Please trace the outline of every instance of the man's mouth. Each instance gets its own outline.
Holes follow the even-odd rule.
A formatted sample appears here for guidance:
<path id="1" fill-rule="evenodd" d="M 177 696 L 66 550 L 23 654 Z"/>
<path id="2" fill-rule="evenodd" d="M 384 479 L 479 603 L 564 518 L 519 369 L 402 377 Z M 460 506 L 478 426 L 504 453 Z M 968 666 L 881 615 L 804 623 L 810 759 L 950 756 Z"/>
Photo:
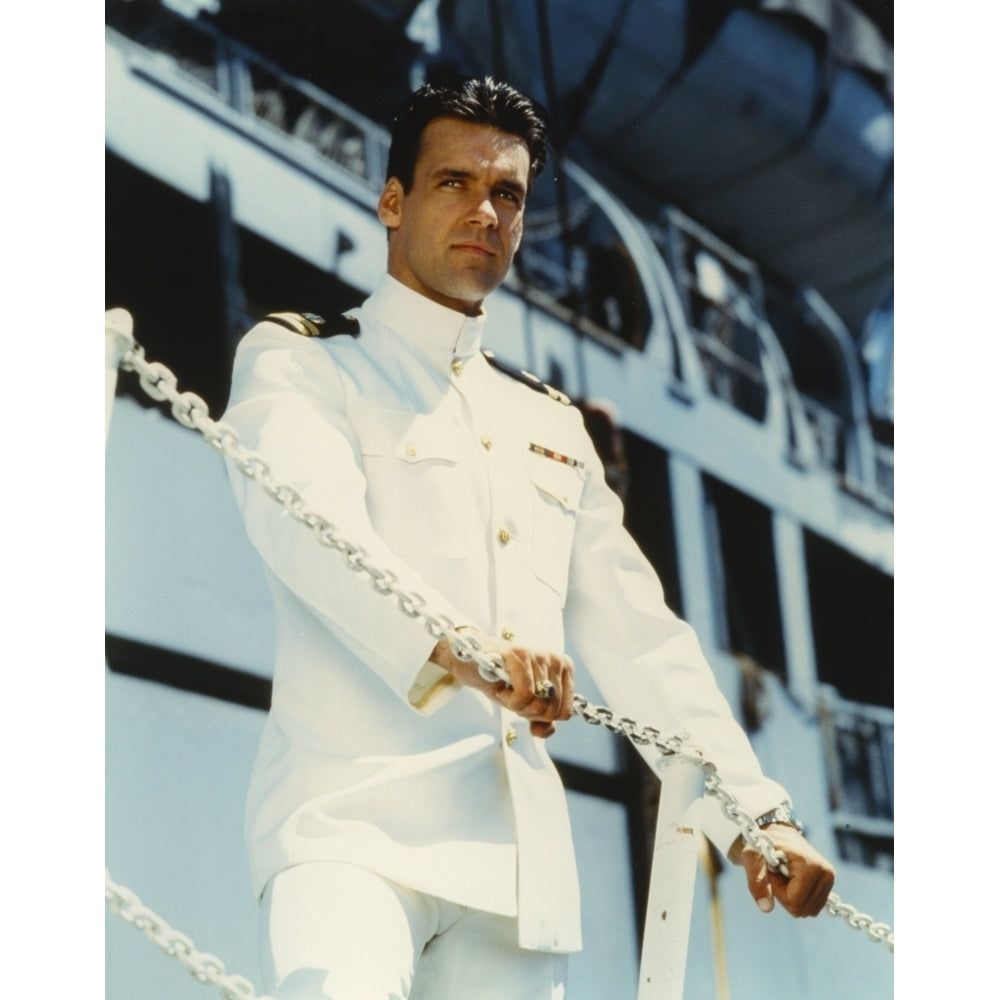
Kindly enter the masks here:
<path id="1" fill-rule="evenodd" d="M 452 245 L 455 249 L 475 255 L 486 256 L 495 256 L 496 252 L 488 245 L 472 241 L 464 241 Z"/>

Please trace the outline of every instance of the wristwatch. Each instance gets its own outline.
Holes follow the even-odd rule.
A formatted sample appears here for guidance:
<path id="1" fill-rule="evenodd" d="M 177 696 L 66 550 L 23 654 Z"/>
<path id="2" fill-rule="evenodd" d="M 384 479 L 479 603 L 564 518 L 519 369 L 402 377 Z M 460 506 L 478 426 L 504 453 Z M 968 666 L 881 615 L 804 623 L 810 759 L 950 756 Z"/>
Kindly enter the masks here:
<path id="1" fill-rule="evenodd" d="M 790 802 L 786 800 L 774 809 L 758 817 L 755 821 L 758 827 L 762 827 L 776 823 L 792 826 L 800 833 L 804 835 L 805 831 L 803 825 L 796 814 Z"/>

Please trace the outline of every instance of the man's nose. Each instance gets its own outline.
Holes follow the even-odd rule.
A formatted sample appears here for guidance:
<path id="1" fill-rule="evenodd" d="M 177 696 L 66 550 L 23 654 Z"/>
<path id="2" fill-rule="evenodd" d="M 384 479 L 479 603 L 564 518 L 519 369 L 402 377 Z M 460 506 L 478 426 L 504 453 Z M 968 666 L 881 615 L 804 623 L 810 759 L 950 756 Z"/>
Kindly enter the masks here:
<path id="1" fill-rule="evenodd" d="M 484 195 L 476 200 L 472 207 L 470 215 L 470 220 L 489 228 L 497 227 L 499 223 L 499 218 L 492 201 L 492 197 L 488 195 Z"/>

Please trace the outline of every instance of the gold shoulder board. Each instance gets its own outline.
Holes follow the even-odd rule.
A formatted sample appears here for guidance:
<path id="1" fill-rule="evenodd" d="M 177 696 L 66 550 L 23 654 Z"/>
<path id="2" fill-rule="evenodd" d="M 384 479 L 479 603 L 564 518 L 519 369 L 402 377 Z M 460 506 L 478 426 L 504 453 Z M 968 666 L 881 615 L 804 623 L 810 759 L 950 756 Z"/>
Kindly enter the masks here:
<path id="1" fill-rule="evenodd" d="M 498 360 L 492 351 L 484 350 L 483 354 L 487 361 L 496 369 L 506 375 L 537 391 L 545 393 L 553 400 L 567 406 L 573 405 L 571 399 L 563 392 L 543 382 L 532 373 L 514 368 Z"/>
<path id="2" fill-rule="evenodd" d="M 302 336 L 323 338 L 341 334 L 357 335 L 360 329 L 359 321 L 353 316 L 341 315 L 332 324 L 328 324 L 324 318 L 312 313 L 276 312 L 265 316 L 266 321 L 274 322 L 285 327 Z"/>

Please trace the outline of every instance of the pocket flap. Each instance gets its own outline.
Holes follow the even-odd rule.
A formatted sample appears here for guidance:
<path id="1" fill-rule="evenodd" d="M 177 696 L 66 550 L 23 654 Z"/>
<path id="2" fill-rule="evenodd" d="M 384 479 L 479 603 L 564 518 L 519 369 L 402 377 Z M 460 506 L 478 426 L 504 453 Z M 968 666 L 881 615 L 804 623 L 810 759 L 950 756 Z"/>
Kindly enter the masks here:
<path id="1" fill-rule="evenodd" d="M 568 465 L 541 455 L 530 452 L 525 456 L 529 476 L 538 490 L 558 503 L 564 509 L 575 512 L 579 509 L 585 478 L 585 469 Z"/>
<path id="2" fill-rule="evenodd" d="M 359 413 L 355 424 L 362 455 L 392 457 L 411 463 L 434 459 L 455 462 L 460 458 L 461 444 L 457 427 L 433 414 L 416 414 L 392 410 L 368 409 Z"/>

